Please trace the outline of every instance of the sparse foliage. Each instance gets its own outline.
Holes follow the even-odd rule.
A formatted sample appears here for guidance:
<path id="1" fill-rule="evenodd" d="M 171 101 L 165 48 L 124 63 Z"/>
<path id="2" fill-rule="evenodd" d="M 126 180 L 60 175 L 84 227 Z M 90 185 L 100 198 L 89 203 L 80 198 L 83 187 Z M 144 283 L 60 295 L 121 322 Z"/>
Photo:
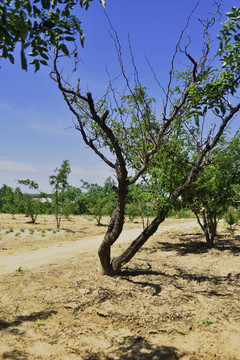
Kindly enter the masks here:
<path id="1" fill-rule="evenodd" d="M 66 204 L 67 198 L 67 192 L 69 184 L 68 183 L 68 175 L 70 174 L 71 170 L 68 160 L 64 160 L 60 168 L 57 168 L 53 171 L 57 174 L 55 175 L 51 175 L 49 178 L 49 182 L 51 186 L 52 186 L 54 191 L 52 195 L 52 201 L 51 203 L 53 212 L 55 216 L 58 230 L 60 227 L 62 217 L 64 209 L 64 205 Z"/>
<path id="2" fill-rule="evenodd" d="M 32 224 L 33 223 L 35 223 L 38 215 L 40 211 L 40 200 L 34 197 L 30 194 L 24 194 L 22 200 L 25 213 L 26 216 L 30 216 Z M 31 189 L 37 190 L 39 189 L 39 185 L 35 182 L 28 179 L 26 180 L 18 180 L 18 184 L 22 185 L 27 186 L 29 190 L 33 190 Z"/>
<path id="3" fill-rule="evenodd" d="M 102 225 L 101 220 L 103 215 L 110 215 L 113 210 L 115 201 L 115 194 L 113 188 L 115 185 L 114 181 L 110 178 L 107 178 L 103 186 L 96 184 L 89 184 L 88 182 L 81 180 L 83 189 L 87 190 L 85 196 L 86 206 L 89 213 L 93 215 L 96 219 L 98 226 Z"/>
<path id="4" fill-rule="evenodd" d="M 219 221 L 227 211 L 232 202 L 237 196 L 236 191 L 236 187 L 240 182 L 240 140 L 239 136 L 230 141 L 223 138 L 216 148 L 213 153 L 216 157 L 211 164 L 207 165 L 200 174 L 190 190 L 183 196 L 183 203 L 187 204 L 192 210 L 196 216 L 199 224 L 205 236 L 208 247 L 213 247 L 217 229 L 217 225 Z M 229 211 L 229 221 L 231 221 L 233 212 Z"/>

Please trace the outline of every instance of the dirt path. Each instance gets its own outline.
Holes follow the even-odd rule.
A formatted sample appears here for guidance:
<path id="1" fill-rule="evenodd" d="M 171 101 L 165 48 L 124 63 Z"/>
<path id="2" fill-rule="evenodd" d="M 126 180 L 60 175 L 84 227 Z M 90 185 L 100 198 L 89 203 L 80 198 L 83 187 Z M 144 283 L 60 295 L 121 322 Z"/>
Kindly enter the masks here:
<path id="1" fill-rule="evenodd" d="M 0 255 L 0 275 L 7 274 L 15 271 L 20 267 L 25 270 L 28 269 L 33 269 L 43 265 L 56 263 L 60 259 L 72 258 L 80 253 L 94 251 L 95 253 L 103 237 L 103 234 L 98 236 L 82 238 L 71 243 L 57 244 L 19 254 L 13 255 Z M 195 220 L 190 220 L 180 223 L 160 226 L 156 234 L 163 233 L 167 231 L 185 228 L 193 228 L 198 226 Z M 123 232 L 118 240 L 117 244 L 127 243 L 132 241 L 141 233 L 142 228 L 136 229 L 126 230 Z"/>

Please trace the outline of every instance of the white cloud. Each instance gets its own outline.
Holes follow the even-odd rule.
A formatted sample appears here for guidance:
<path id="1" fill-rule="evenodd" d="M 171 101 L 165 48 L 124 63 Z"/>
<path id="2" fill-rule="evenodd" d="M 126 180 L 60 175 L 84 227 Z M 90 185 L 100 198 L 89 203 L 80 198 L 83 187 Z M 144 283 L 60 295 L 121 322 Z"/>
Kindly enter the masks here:
<path id="1" fill-rule="evenodd" d="M 53 172 L 54 167 L 52 164 L 30 163 L 18 161 L 9 157 L 0 157 L 0 187 L 5 184 L 13 188 L 18 187 L 17 180 L 20 179 L 26 179 L 28 178 L 38 183 L 40 191 L 52 192 L 51 186 L 49 184 L 49 177 Z M 95 163 L 92 163 L 85 167 L 77 166 L 71 166 L 71 172 L 68 180 L 70 185 L 77 187 L 81 187 L 80 178 L 90 183 L 98 183 L 99 185 L 103 185 L 105 181 L 109 176 L 113 177 L 114 173 L 107 165 L 103 164 Z M 23 186 L 21 191 L 27 191 Z"/>
<path id="2" fill-rule="evenodd" d="M 45 124 L 44 124 L 40 122 L 30 122 L 26 127 L 27 129 L 35 131 L 41 133 L 47 134 L 64 135 L 64 128 L 61 128 L 61 124 L 59 127 L 56 123 L 56 126 L 52 126 Z"/>
<path id="3" fill-rule="evenodd" d="M 9 160 L 0 160 L 0 170 L 14 172 L 27 173 L 25 172 L 35 173 L 39 171 L 35 165 L 27 163 L 22 162 L 18 162 Z"/>
<path id="4" fill-rule="evenodd" d="M 85 175 L 97 176 L 101 176 L 106 174 L 106 173 L 110 174 L 110 170 L 105 166 L 93 166 L 84 168 L 77 166 L 72 166 L 71 169 L 72 173 L 78 175 L 87 176 Z"/>
<path id="5" fill-rule="evenodd" d="M 93 166 L 84 168 L 77 166 L 71 166 L 71 171 L 70 178 L 71 180 L 74 184 L 74 186 L 79 186 L 80 180 L 81 179 L 82 179 L 91 183 L 97 183 L 100 185 L 102 185 L 106 179 L 110 176 L 113 177 L 114 173 L 110 168 L 104 165 L 97 165 Z"/>

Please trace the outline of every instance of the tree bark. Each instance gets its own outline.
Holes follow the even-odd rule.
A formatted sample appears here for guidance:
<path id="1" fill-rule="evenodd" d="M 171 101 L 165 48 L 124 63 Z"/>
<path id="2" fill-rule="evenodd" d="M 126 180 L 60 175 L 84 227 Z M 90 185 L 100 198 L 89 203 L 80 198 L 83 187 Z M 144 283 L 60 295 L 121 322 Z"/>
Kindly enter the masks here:
<path id="1" fill-rule="evenodd" d="M 117 191 L 118 195 L 116 206 L 112 214 L 110 222 L 107 231 L 101 244 L 99 248 L 98 253 L 100 261 L 100 270 L 101 274 L 106 275 L 113 275 L 115 272 L 112 267 L 111 260 L 111 247 L 118 238 L 122 231 L 124 223 L 125 203 L 128 190 L 128 185 L 126 181 L 124 186 L 119 187 Z"/>
<path id="2" fill-rule="evenodd" d="M 201 212 L 202 217 L 203 221 L 203 223 L 202 225 L 199 218 L 197 214 L 197 217 L 198 221 L 204 233 L 206 241 L 208 248 L 213 248 L 214 246 L 214 242 L 216 234 L 217 224 L 216 216 L 212 216 L 208 210 L 206 215 L 206 210 L 204 208 Z"/>
<path id="3" fill-rule="evenodd" d="M 210 218 L 210 237 L 208 246 L 209 248 L 213 248 L 214 246 L 214 241 L 216 236 L 217 224 L 216 216 L 214 216 Z"/>
<path id="4" fill-rule="evenodd" d="M 164 208 L 163 208 L 156 218 L 146 227 L 143 231 L 119 257 L 113 258 L 111 265 L 112 265 L 112 269 L 114 273 L 118 273 L 123 265 L 130 261 L 139 250 L 154 233 L 155 233 L 159 226 L 165 219 L 168 209 Z"/>

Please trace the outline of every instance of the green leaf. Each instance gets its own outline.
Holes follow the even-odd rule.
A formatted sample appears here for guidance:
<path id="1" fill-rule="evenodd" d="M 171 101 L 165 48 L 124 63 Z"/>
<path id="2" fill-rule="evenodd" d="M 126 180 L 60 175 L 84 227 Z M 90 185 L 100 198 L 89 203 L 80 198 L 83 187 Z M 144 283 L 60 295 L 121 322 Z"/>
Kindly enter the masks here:
<path id="1" fill-rule="evenodd" d="M 46 66 L 48 65 L 47 61 L 43 60 L 40 60 L 40 63 Z"/>
<path id="2" fill-rule="evenodd" d="M 226 112 L 226 110 L 224 105 L 221 101 L 220 106 L 220 108 L 223 114 L 223 116 Z"/>
<path id="3" fill-rule="evenodd" d="M 104 0 L 100 0 L 101 3 L 104 9 L 106 6 L 106 2 Z"/>
<path id="4" fill-rule="evenodd" d="M 24 50 L 23 46 L 22 44 L 21 53 L 21 63 L 22 69 L 26 70 L 27 72 L 27 63 Z"/>
<path id="5" fill-rule="evenodd" d="M 73 41 L 76 39 L 74 37 L 68 36 L 64 38 L 66 39 L 64 40 L 69 41 Z"/>
<path id="6" fill-rule="evenodd" d="M 49 58 L 47 54 L 43 53 L 41 53 L 41 55 L 45 60 L 49 60 Z"/>
<path id="7" fill-rule="evenodd" d="M 80 38 L 81 44 L 83 48 L 84 45 L 84 40 L 85 36 L 83 33 Z"/>
<path id="8" fill-rule="evenodd" d="M 28 55 L 34 57 L 38 55 L 39 54 L 35 51 L 33 52 L 28 53 Z"/>
<path id="9" fill-rule="evenodd" d="M 197 115 L 194 116 L 195 122 L 195 123 L 199 128 L 199 116 Z"/>
<path id="10" fill-rule="evenodd" d="M 50 6 L 50 1 L 48 0 L 41 0 L 41 3 L 43 8 L 48 10 Z"/>
<path id="11" fill-rule="evenodd" d="M 203 116 L 206 115 L 207 111 L 207 106 L 205 106 L 203 110 Z"/>
<path id="12" fill-rule="evenodd" d="M 8 57 L 11 63 L 14 64 L 14 58 L 12 54 L 8 54 Z"/>
<path id="13" fill-rule="evenodd" d="M 39 327 L 43 325 L 40 319 L 38 319 L 36 323 L 37 326 Z"/>
<path id="14" fill-rule="evenodd" d="M 66 45 L 65 44 L 61 44 L 59 47 L 59 49 L 61 49 L 65 55 L 69 55 L 69 51 Z"/>
<path id="15" fill-rule="evenodd" d="M 208 325 L 210 325 L 214 322 L 209 318 L 204 318 L 203 320 L 202 318 L 202 323 Z"/>
<path id="16" fill-rule="evenodd" d="M 38 60 L 35 62 L 35 73 L 39 70 L 40 66 L 40 64 Z"/>

